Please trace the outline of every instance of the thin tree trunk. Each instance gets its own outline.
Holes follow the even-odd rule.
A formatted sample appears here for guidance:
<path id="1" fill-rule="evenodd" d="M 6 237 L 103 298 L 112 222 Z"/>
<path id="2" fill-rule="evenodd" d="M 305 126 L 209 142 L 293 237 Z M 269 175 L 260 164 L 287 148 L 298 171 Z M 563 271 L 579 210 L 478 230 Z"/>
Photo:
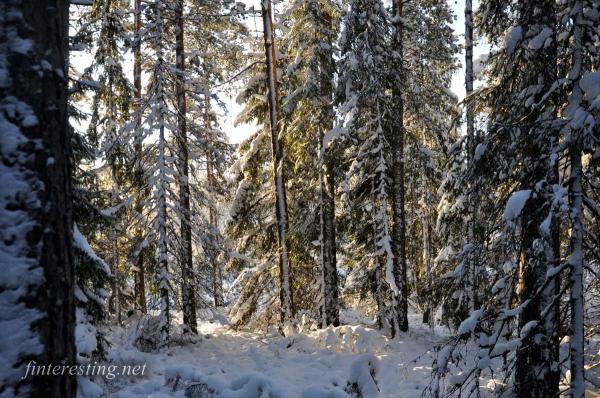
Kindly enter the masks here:
<path id="1" fill-rule="evenodd" d="M 474 247 L 468 255 L 466 286 L 468 297 L 468 307 L 469 311 L 473 311 L 478 308 L 477 297 L 477 283 L 476 279 L 477 249 L 475 248 L 478 207 L 478 191 L 475 173 L 472 182 L 469 202 L 470 214 L 468 232 L 468 240 Z M 472 0 L 466 0 L 465 5 L 465 82 L 466 96 L 468 97 L 473 93 L 474 85 L 473 58 L 473 19 Z M 474 156 L 477 143 L 475 128 L 475 117 L 474 108 L 472 102 L 468 101 L 466 107 L 467 143 L 467 157 L 472 173 L 474 164 Z"/>
<path id="2" fill-rule="evenodd" d="M 323 314 L 322 327 L 326 327 L 330 325 L 339 326 L 339 308 L 338 279 L 336 259 L 335 220 L 335 203 L 334 194 L 335 190 L 334 173 L 332 165 L 332 160 L 328 154 L 326 149 L 322 147 L 323 140 L 324 136 L 323 129 L 320 129 L 319 139 L 321 148 L 320 149 L 321 163 L 319 172 L 320 186 L 320 217 L 322 277 Z"/>
<path id="3" fill-rule="evenodd" d="M 207 135 L 208 148 L 207 153 L 207 172 L 208 190 L 212 195 L 216 190 L 216 183 L 214 173 L 214 166 L 213 147 L 214 143 L 211 119 L 210 100 L 209 96 L 205 96 L 205 111 L 204 118 Z M 219 307 L 224 305 L 222 274 L 221 266 L 216 256 L 216 252 L 211 254 L 213 289 L 213 297 L 215 307 Z M 212 232 L 210 233 L 211 239 L 215 240 L 218 229 L 218 220 L 216 210 L 212 203 L 209 207 L 209 221 Z"/>
<path id="4" fill-rule="evenodd" d="M 145 296 L 146 296 L 145 287 L 145 265 L 144 252 L 145 251 L 141 250 L 138 255 L 137 260 L 137 270 L 135 281 L 135 292 L 136 308 L 143 314 L 147 314 L 147 308 Z"/>
<path id="5" fill-rule="evenodd" d="M 388 307 L 386 304 L 386 297 L 389 292 L 389 283 L 386 283 L 386 271 L 385 263 L 382 263 L 380 256 L 373 256 L 374 266 L 374 276 L 375 290 L 374 294 L 377 307 L 377 324 L 379 329 L 385 332 L 391 329 L 391 325 L 394 320 L 390 320 L 388 312 L 390 312 Z M 370 199 L 372 204 L 372 218 L 377 219 L 376 202 L 376 185 L 374 176 L 371 180 L 371 195 Z M 373 223 L 373 236 L 377 236 L 378 232 L 376 223 Z M 376 252 L 377 248 L 375 243 L 374 248 L 374 252 Z"/>
<path id="6" fill-rule="evenodd" d="M 0 377 L 0 394 L 8 396 L 74 397 L 76 392 L 76 377 L 67 375 L 24 377 L 25 361 L 34 360 L 39 364 L 76 364 L 74 282 L 74 268 L 70 136 L 67 105 L 68 43 L 68 1 L 40 0 L 36 1 L 0 1 L 0 49 L 4 70 L 0 90 L 0 121 L 2 138 L 0 156 L 0 183 L 3 187 L 0 210 L 0 235 L 2 239 L 0 250 L 4 260 L 0 277 L 0 301 L 3 321 L 19 328 L 18 338 L 4 331 L 0 356 L 3 362 Z M 47 64 L 47 69 L 33 66 Z"/>
<path id="7" fill-rule="evenodd" d="M 582 171 L 580 131 L 571 130 L 570 144 L 568 148 L 571 168 L 569 190 L 571 231 L 568 262 L 570 266 L 570 296 L 571 316 L 569 348 L 570 358 L 570 390 L 569 395 L 574 398 L 583 398 L 585 393 L 584 344 L 584 302 L 583 279 L 583 207 Z M 569 106 L 573 113 L 583 100 L 583 92 L 579 83 L 582 75 L 583 59 L 583 5 L 581 1 L 572 1 L 571 5 L 573 20 L 573 38 L 572 43 L 573 53 L 571 70 L 569 76 L 572 80 L 572 91 Z M 574 118 L 576 115 L 567 115 Z"/>
<path id="8" fill-rule="evenodd" d="M 178 0 L 176 8 L 176 76 L 175 88 L 177 101 L 177 120 L 178 168 L 179 195 L 181 244 L 179 258 L 181 264 L 182 280 L 183 323 L 187 330 L 197 334 L 196 304 L 192 249 L 189 174 L 189 152 L 187 135 L 186 116 L 185 75 L 185 58 L 184 39 L 183 0 Z"/>
<path id="9" fill-rule="evenodd" d="M 392 247 L 394 255 L 393 276 L 400 292 L 394 292 L 396 304 L 395 312 L 398 319 L 393 324 L 397 323 L 400 331 L 408 331 L 408 294 L 405 234 L 406 234 L 405 215 L 404 159 L 404 103 L 401 84 L 395 84 L 393 88 L 393 96 L 395 105 L 394 126 L 395 130 L 390 143 L 392 155 L 392 216 L 393 220 L 392 235 Z M 399 56 L 397 64 L 401 72 L 403 68 L 403 41 L 404 25 L 402 20 L 403 12 L 403 0 L 394 0 L 393 7 L 395 34 L 395 49 Z M 395 335 L 399 332 L 395 330 L 391 332 Z M 398 78 L 402 81 L 402 75 Z"/>
<path id="10" fill-rule="evenodd" d="M 142 87 L 141 78 L 142 71 L 141 60 L 141 36 L 140 38 L 142 24 L 141 13 L 141 0 L 134 0 L 134 64 L 133 68 L 134 82 L 135 129 L 135 135 L 134 148 L 136 156 L 135 166 L 135 173 L 138 190 L 134 206 L 137 218 L 141 219 L 143 208 L 142 196 L 144 188 L 143 167 L 143 142 L 141 104 Z M 138 243 L 137 268 L 134 287 L 135 307 L 143 314 L 147 313 L 147 308 L 145 294 L 145 275 L 144 250 L 141 246 L 144 238 L 144 232 L 142 227 L 138 226 L 136 233 Z"/>
<path id="11" fill-rule="evenodd" d="M 581 162 L 581 153 L 576 144 L 570 148 L 571 174 L 570 189 L 571 207 L 570 211 L 572 232 L 571 231 L 569 263 L 571 267 L 570 279 L 571 333 L 569 343 L 571 380 L 570 385 L 570 396 L 576 398 L 583 398 L 585 392 L 584 369 L 584 313 L 583 280 L 583 251 L 582 198 L 583 194 L 581 182 L 582 167 Z"/>
<path id="12" fill-rule="evenodd" d="M 170 308 L 170 296 L 167 237 L 167 204 L 166 197 L 167 191 L 166 158 L 165 117 L 167 109 L 164 86 L 162 81 L 165 67 L 163 56 L 163 47 L 162 4 L 160 0 L 155 0 L 155 12 L 157 36 L 157 70 L 160 75 L 156 77 L 156 95 L 159 108 L 158 113 L 158 122 L 159 128 L 157 165 L 158 169 L 157 217 L 158 241 L 158 258 L 156 276 L 159 290 L 160 300 L 159 347 L 163 347 L 169 344 L 170 336 L 170 323 L 171 319 Z"/>
<path id="13" fill-rule="evenodd" d="M 318 140 L 319 159 L 320 229 L 321 263 L 322 281 L 322 300 L 323 306 L 322 317 L 322 328 L 330 325 L 339 326 L 339 304 L 338 281 L 336 254 L 335 200 L 335 168 L 333 154 L 333 142 L 326 148 L 322 147 L 325 133 L 333 128 L 335 117 L 333 106 L 333 100 L 334 90 L 332 82 L 332 76 L 325 75 L 320 77 L 320 98 L 329 102 L 323 106 L 322 114 L 323 118 L 320 122 Z M 324 19 L 329 26 L 332 22 L 331 15 L 321 9 L 318 1 L 312 1 L 311 6 L 312 17 L 319 23 L 319 19 Z M 335 71 L 335 63 L 331 46 L 327 54 L 327 59 L 322 62 L 327 65 L 320 65 L 320 71 Z"/>
<path id="14" fill-rule="evenodd" d="M 427 292 L 425 296 L 426 300 L 425 310 L 423 316 L 423 323 L 425 323 L 432 327 L 434 326 L 434 316 L 432 307 L 431 292 L 431 260 L 432 262 L 431 253 L 431 227 L 430 222 L 427 183 L 427 179 L 424 173 L 422 177 L 423 200 L 422 231 L 423 249 L 422 258 L 425 276 L 425 283 Z"/>
<path id="15" fill-rule="evenodd" d="M 111 247 L 110 262 L 110 267 L 112 275 L 112 293 L 109 300 L 109 306 L 116 318 L 118 324 L 121 325 L 120 294 L 119 277 L 120 277 L 118 268 L 119 264 L 119 253 L 116 232 L 116 226 L 110 226 L 109 237 Z M 111 202 L 114 207 L 116 204 L 116 194 L 115 189 L 117 188 L 113 186 L 111 194 Z M 113 184 L 115 178 L 113 172 Z"/>
<path id="16" fill-rule="evenodd" d="M 261 0 L 265 53 L 267 66 L 269 114 L 272 147 L 273 169 L 276 201 L 276 215 L 278 239 L 280 284 L 281 321 L 284 326 L 290 324 L 293 317 L 293 308 L 289 251 L 287 239 L 288 225 L 288 218 L 283 157 L 283 153 L 280 140 L 278 127 L 279 106 L 275 43 L 270 0 Z"/>
<path id="17" fill-rule="evenodd" d="M 541 235 L 539 226 L 544 220 L 542 209 L 549 210 L 544 205 L 545 198 L 540 194 L 531 194 L 536 196 L 530 198 L 523 211 L 522 244 L 520 259 L 518 298 L 520 304 L 528 302 L 519 316 L 518 325 L 520 331 L 531 322 L 539 322 L 538 326 L 524 339 L 523 346 L 517 352 L 515 371 L 515 393 L 516 397 L 543 396 L 555 396 L 558 392 L 558 384 L 551 383 L 553 377 L 552 368 L 551 331 L 546 330 L 544 320 L 540 320 L 540 314 L 545 310 L 545 306 L 552 301 L 553 297 L 548 295 L 550 291 L 546 290 L 537 295 L 538 290 L 544 285 L 548 267 L 546 253 L 542 252 L 535 246 L 546 239 L 548 247 L 552 244 L 550 236 L 545 237 Z"/>

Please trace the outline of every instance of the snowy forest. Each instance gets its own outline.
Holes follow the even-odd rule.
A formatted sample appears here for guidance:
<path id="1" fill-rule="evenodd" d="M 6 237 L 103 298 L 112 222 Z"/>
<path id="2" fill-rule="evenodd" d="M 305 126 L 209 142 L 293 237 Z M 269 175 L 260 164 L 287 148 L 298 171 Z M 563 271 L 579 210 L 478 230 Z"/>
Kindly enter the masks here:
<path id="1" fill-rule="evenodd" d="M 600 397 L 600 0 L 39 0 L 0 0 L 0 397 L 235 398 Z M 141 374 L 120 372 L 140 365 Z"/>

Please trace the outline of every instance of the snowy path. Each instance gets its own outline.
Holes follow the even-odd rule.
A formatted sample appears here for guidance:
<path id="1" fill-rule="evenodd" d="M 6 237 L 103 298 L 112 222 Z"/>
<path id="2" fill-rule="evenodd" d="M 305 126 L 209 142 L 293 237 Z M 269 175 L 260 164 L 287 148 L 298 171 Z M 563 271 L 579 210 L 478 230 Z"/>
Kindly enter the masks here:
<path id="1" fill-rule="evenodd" d="M 139 397 L 184 397 L 184 390 L 173 391 L 172 386 L 166 386 L 166 379 L 174 373 L 182 375 L 182 379 L 196 375 L 211 376 L 225 384 L 250 373 L 260 379 L 267 379 L 275 391 L 284 392 L 280 398 L 311 398 L 320 396 L 308 393 L 312 391 L 330 389 L 340 392 L 334 386 L 346 387 L 352 362 L 364 353 L 374 354 L 380 361 L 380 369 L 377 377 L 381 391 L 378 397 L 418 397 L 428 382 L 432 357 L 426 354 L 417 359 L 432 346 L 434 337 L 424 329 L 410 332 L 396 341 L 388 341 L 376 331 L 359 326 L 348 326 L 339 328 L 334 331 L 318 331 L 287 338 L 232 331 L 214 324 L 204 323 L 199 327 L 203 337 L 199 343 L 170 348 L 162 354 L 148 354 L 114 343 L 110 355 L 114 363 L 146 362 L 149 370 L 143 378 L 113 380 L 110 387 L 114 397 L 126 398 Z M 330 395 L 337 398 L 344 395 Z"/>

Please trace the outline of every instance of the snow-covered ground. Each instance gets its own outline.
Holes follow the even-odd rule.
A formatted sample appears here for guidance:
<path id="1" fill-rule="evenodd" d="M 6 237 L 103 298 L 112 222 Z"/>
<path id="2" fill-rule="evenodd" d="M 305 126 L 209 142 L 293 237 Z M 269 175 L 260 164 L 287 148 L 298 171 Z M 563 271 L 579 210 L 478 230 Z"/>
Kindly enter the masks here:
<path id="1" fill-rule="evenodd" d="M 92 398 L 105 397 L 107 390 L 112 398 L 162 398 L 166 397 L 235 398 L 348 398 L 357 396 L 352 394 L 354 386 L 360 385 L 363 398 L 387 397 L 406 398 L 421 397 L 425 388 L 429 385 L 435 345 L 448 336 L 448 330 L 441 328 L 431 329 L 419 323 L 420 315 L 410 316 L 411 328 L 397 339 L 391 341 L 378 331 L 364 326 L 364 320 L 350 313 L 345 315 L 345 321 L 356 324 L 321 330 L 300 329 L 296 334 L 283 338 L 275 331 L 265 333 L 234 331 L 217 320 L 200 322 L 199 338 L 184 343 L 180 342 L 158 352 L 142 352 L 132 344 L 137 335 L 133 326 L 113 328 L 108 337 L 111 344 L 108 355 L 109 365 L 146 365 L 144 376 L 117 376 L 111 379 L 95 378 L 96 384 L 80 378 L 79 398 Z M 593 357 L 600 354 L 600 342 L 593 338 L 587 351 Z M 482 385 L 484 394 L 494 388 L 494 380 L 485 380 Z M 597 369 L 589 369 L 588 378 L 600 380 Z M 599 397 L 591 383 L 585 397 Z M 588 363 L 595 363 L 597 358 L 590 358 Z"/>
<path id="2" fill-rule="evenodd" d="M 203 382 L 205 387 L 221 392 L 220 397 L 259 398 L 265 397 L 290 398 L 332 398 L 347 397 L 348 385 L 357 382 L 365 386 L 369 384 L 369 373 L 375 372 L 379 390 L 378 397 L 419 397 L 429 381 L 432 359 L 431 348 L 440 337 L 425 326 L 414 328 L 396 340 L 391 341 L 375 330 L 362 326 L 344 326 L 324 330 L 300 332 L 290 337 L 284 338 L 275 333 L 265 334 L 233 331 L 217 322 L 204 322 L 199 325 L 200 340 L 183 345 L 170 347 L 159 353 L 143 353 L 133 347 L 126 329 L 115 329 L 110 337 L 112 344 L 108 357 L 113 364 L 147 364 L 145 376 L 129 377 L 120 376 L 105 382 L 112 396 L 119 398 L 148 397 L 185 397 L 185 387 L 194 382 Z M 368 391 L 362 391 L 365 398 L 369 396 Z"/>

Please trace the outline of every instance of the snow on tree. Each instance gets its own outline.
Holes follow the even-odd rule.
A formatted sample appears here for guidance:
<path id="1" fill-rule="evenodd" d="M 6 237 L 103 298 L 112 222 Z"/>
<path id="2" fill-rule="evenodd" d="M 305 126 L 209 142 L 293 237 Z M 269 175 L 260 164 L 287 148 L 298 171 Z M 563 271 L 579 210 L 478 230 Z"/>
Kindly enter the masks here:
<path id="1" fill-rule="evenodd" d="M 335 65 L 334 55 L 338 32 L 339 10 L 336 4 L 330 1 L 293 1 L 285 12 L 285 19 L 289 20 L 290 30 L 280 45 L 291 62 L 282 74 L 289 94 L 283 97 L 283 116 L 290 121 L 285 126 L 285 142 L 294 164 L 294 176 L 287 181 L 290 194 L 290 212 L 299 222 L 294 223 L 294 237 L 305 237 L 302 241 L 291 246 L 312 246 L 314 241 L 319 243 L 318 279 L 320 287 L 319 308 L 322 326 L 339 325 L 339 308 L 338 275 L 336 260 L 335 200 L 337 171 L 335 143 L 330 142 L 325 146 L 323 142 L 326 133 L 332 128 L 335 117 L 333 102 Z M 316 208 L 312 202 L 317 195 L 320 204 Z M 313 263 L 312 255 L 300 260 Z M 301 297 L 306 294 L 297 294 Z"/>
<path id="2" fill-rule="evenodd" d="M 0 127 L 2 131 L 0 145 L 2 192 L 0 202 L 0 252 L 3 268 L 0 283 L 1 322 L 3 331 L 1 377 L 2 395 L 8 397 L 29 395 L 75 397 L 75 377 L 62 375 L 46 379 L 38 377 L 22 379 L 22 365 L 32 360 L 45 363 L 75 362 L 74 254 L 73 247 L 72 193 L 69 172 L 69 143 L 70 132 L 67 119 L 68 33 L 68 3 L 51 1 L 31 2 L 11 1 L 0 4 Z"/>
<path id="3" fill-rule="evenodd" d="M 351 232 L 356 243 L 358 263 L 363 267 L 367 267 L 376 275 L 374 292 L 379 312 L 378 319 L 379 325 L 396 333 L 406 329 L 400 318 L 397 295 L 401 294 L 394 259 L 391 224 L 388 216 L 391 178 L 387 130 L 394 108 L 386 91 L 390 88 L 388 67 L 391 61 L 388 50 L 389 25 L 382 2 L 357 0 L 351 2 L 342 22 L 340 73 L 338 85 L 338 100 L 339 122 L 328 134 L 326 141 L 343 135 L 346 161 L 349 165 L 347 172 L 351 201 L 361 204 L 362 210 L 356 211 L 359 206 L 353 205 L 350 216 L 355 230 Z"/>
<path id="4" fill-rule="evenodd" d="M 561 377 L 558 358 L 560 333 L 566 327 L 561 321 L 569 312 L 570 330 L 571 395 L 583 397 L 583 335 L 584 313 L 581 245 L 583 241 L 581 209 L 584 194 L 581 184 L 583 153 L 594 149 L 581 144 L 592 134 L 588 127 L 595 125 L 594 116 L 588 118 L 589 103 L 582 101 L 581 85 L 577 83 L 590 65 L 580 47 L 583 35 L 575 21 L 581 21 L 580 4 L 559 5 L 543 1 L 510 4 L 509 10 L 495 1 L 482 2 L 482 28 L 495 46 L 487 65 L 488 85 L 475 94 L 473 101 L 481 101 L 487 114 L 487 131 L 475 160 L 462 176 L 475 176 L 491 193 L 481 197 L 480 204 L 482 225 L 488 237 L 479 260 L 488 272 L 487 278 L 496 281 L 484 298 L 478 322 L 468 332 L 479 339 L 480 350 L 478 365 L 471 361 L 461 369 L 452 386 L 442 392 L 435 380 L 431 392 L 450 394 L 458 389 L 478 390 L 480 373 L 490 366 L 489 360 L 501 356 L 505 358 L 502 374 L 506 387 L 496 390 L 501 395 L 510 387 L 518 396 L 548 396 L 557 394 Z M 449 371 L 449 359 L 462 350 L 455 344 L 440 350 L 434 371 L 436 381 Z M 561 229 L 565 223 L 571 227 L 567 253 L 561 253 Z M 465 247 L 458 257 L 461 261 L 451 277 L 463 272 L 470 247 Z M 569 310 L 560 301 L 566 287 L 571 293 Z M 564 59 L 558 51 L 561 45 L 570 56 Z M 569 277 L 568 282 L 560 282 L 567 270 Z M 456 197 L 456 208 L 466 195 Z M 594 49 L 587 56 L 593 59 Z M 589 32 L 591 38 L 598 32 Z"/>

